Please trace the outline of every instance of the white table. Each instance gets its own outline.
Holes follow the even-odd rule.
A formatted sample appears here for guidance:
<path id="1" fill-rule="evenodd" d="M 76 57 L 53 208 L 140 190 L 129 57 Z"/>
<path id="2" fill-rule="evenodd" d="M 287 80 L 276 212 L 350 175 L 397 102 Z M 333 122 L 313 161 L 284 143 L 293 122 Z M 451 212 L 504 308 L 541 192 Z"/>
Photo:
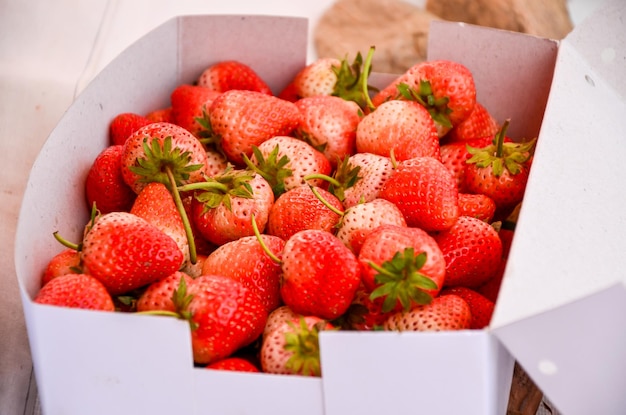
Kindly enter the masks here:
<path id="1" fill-rule="evenodd" d="M 89 0 L 2 0 L 0 4 L 0 139 L 3 147 L 0 151 L 1 180 L 0 227 L 1 246 L 0 255 L 0 413 L 4 415 L 22 414 L 31 415 L 40 413 L 18 288 L 14 270 L 13 243 L 19 208 L 30 167 L 45 139 L 75 97 L 103 67 L 127 46 L 147 32 L 173 16 L 184 14 L 263 14 L 310 17 L 310 32 L 317 20 L 333 0 L 231 0 L 227 2 L 218 0 Z M 594 0 L 570 0 L 572 17 L 575 22 L 585 16 L 594 5 Z M 312 46 L 309 46 L 309 61 L 315 57 Z M 422 0 L 411 0 L 415 4 L 423 4 Z"/>

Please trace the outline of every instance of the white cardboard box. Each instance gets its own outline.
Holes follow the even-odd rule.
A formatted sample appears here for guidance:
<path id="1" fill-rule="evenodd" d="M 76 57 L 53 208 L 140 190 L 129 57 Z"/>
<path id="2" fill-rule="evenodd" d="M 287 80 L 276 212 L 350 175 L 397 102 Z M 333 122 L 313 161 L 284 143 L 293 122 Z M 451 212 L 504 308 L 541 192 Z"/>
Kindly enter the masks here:
<path id="1" fill-rule="evenodd" d="M 618 265 L 623 243 L 625 195 L 619 191 L 624 177 L 619 156 L 623 151 L 617 138 L 624 130 L 624 35 L 619 22 L 626 16 L 623 3 L 614 0 L 562 42 L 453 23 L 433 24 L 428 58 L 455 59 L 469 66 L 476 78 L 479 99 L 500 119 L 512 117 L 511 136 L 521 138 L 541 137 L 511 257 L 491 329 L 453 333 L 325 333 L 321 334 L 323 378 L 216 372 L 193 368 L 187 323 L 166 318 L 63 309 L 33 304 L 43 266 L 61 248 L 52 237 L 52 231 L 78 238 L 87 219 L 82 192 L 84 176 L 94 158 L 108 143 L 107 124 L 114 115 L 123 111 L 145 112 L 167 105 L 170 91 L 181 82 L 191 82 L 208 64 L 225 59 L 239 59 L 251 65 L 277 93 L 306 61 L 307 20 L 262 16 L 185 16 L 170 20 L 131 46 L 101 72 L 75 101 L 48 139 L 34 165 L 23 200 L 16 237 L 15 260 L 38 385 L 44 414 L 110 414 L 123 408 L 131 413 L 172 414 L 287 414 L 322 415 L 407 413 L 496 415 L 506 412 L 514 355 L 564 414 L 617 413 L 623 409 L 626 371 L 624 317 L 626 294 Z M 583 409 L 604 408 L 600 413 Z M 597 197 L 590 202 L 584 194 Z"/>

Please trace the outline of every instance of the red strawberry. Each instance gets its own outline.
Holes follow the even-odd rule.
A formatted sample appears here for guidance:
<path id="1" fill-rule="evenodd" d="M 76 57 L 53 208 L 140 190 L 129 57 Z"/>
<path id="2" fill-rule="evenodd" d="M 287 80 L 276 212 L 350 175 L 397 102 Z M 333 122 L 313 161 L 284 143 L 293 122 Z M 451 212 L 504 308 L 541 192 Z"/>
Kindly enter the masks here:
<path id="1" fill-rule="evenodd" d="M 421 228 L 427 231 L 436 231 L 450 228 L 455 222 L 459 216 L 458 201 L 458 192 L 453 176 L 441 162 L 431 157 L 420 157 L 401 162 L 382 186 L 380 197 L 393 203 L 401 210 L 405 217 L 408 226 Z"/>
<path id="2" fill-rule="evenodd" d="M 189 258 L 189 243 L 187 239 L 182 219 L 176 207 L 173 197 L 165 185 L 157 182 L 153 182 L 146 185 L 139 193 L 130 211 L 133 214 L 144 219 L 158 228 L 173 239 L 176 243 L 184 256 L 186 262 Z"/>
<path id="3" fill-rule="evenodd" d="M 274 202 L 274 195 L 270 186 L 265 179 L 259 175 L 243 170 L 228 170 L 224 174 L 210 178 L 201 183 L 197 183 L 181 189 L 197 189 L 191 204 L 191 217 L 199 233 L 207 240 L 218 245 L 244 237 L 254 235 L 254 229 L 252 223 L 252 216 L 260 232 L 264 231 L 268 220 L 269 212 Z"/>
<path id="4" fill-rule="evenodd" d="M 383 103 L 374 111 L 363 117 L 357 128 L 356 135 L 356 148 L 359 153 L 371 153 L 387 157 L 393 156 L 400 161 L 406 160 L 411 158 L 428 156 L 437 159 L 441 159 L 439 151 L 439 139 L 434 121 L 424 107 L 415 102 L 400 100 L 393 100 Z"/>
<path id="5" fill-rule="evenodd" d="M 378 198 L 381 190 L 384 183 L 393 171 L 393 165 L 390 158 L 369 153 L 357 153 L 348 158 L 346 162 L 339 165 L 333 177 L 342 182 L 350 181 L 343 178 L 350 174 L 354 174 L 356 179 L 343 189 L 343 202 L 345 209 L 362 202 L 369 202 Z M 349 172 L 354 169 L 358 169 L 353 173 Z"/>
<path id="6" fill-rule="evenodd" d="M 305 315 L 313 315 L 326 319 L 331 320 L 340 316 L 347 310 L 353 299 L 360 282 L 360 270 L 358 261 L 354 254 L 338 239 L 330 233 L 320 230 L 304 230 L 295 234 L 287 241 L 283 250 L 282 262 L 283 280 L 281 287 L 281 295 L 284 303 L 290 307 L 294 312 Z"/>
<path id="7" fill-rule="evenodd" d="M 136 195 L 130 187 L 124 181 L 121 170 L 122 160 L 124 149 L 123 145 L 114 145 L 105 148 L 96 158 L 90 167 L 85 182 L 85 193 L 88 207 L 91 209 L 95 203 L 97 209 L 102 213 L 107 213 L 115 211 L 128 211 L 132 205 Z"/>
<path id="8" fill-rule="evenodd" d="M 194 281 L 190 276 L 182 272 L 177 271 L 158 281 L 151 283 L 139 297 L 136 304 L 136 311 L 141 312 L 159 310 L 171 311 L 173 312 L 177 311 L 176 305 L 174 299 L 174 294 L 179 287 L 181 278 L 184 278 L 188 287 Z"/>
<path id="9" fill-rule="evenodd" d="M 275 136 L 290 134 L 299 124 L 300 114 L 295 104 L 260 92 L 239 90 L 231 90 L 223 93 L 215 99 L 209 110 L 211 128 L 229 161 L 238 166 L 244 166 L 244 156 L 251 157 L 253 146 L 258 146 L 263 142 Z"/>
<path id="10" fill-rule="evenodd" d="M 445 286 L 456 286 L 477 287 L 489 279 L 496 273 L 502 257 L 502 244 L 497 232 L 491 225 L 479 219 L 467 216 L 461 216 L 452 227 L 447 230 L 437 233 L 434 237 L 442 251 L 446 262 L 446 273 Z"/>
<path id="11" fill-rule="evenodd" d="M 249 66 L 241 62 L 232 60 L 216 62 L 204 70 L 197 80 L 197 85 L 203 87 L 219 92 L 225 92 L 229 90 L 248 90 L 263 93 L 268 95 L 272 95 L 271 89 L 259 75 Z"/>
<path id="12" fill-rule="evenodd" d="M 467 302 L 458 295 L 449 294 L 436 297 L 429 304 L 417 306 L 408 312 L 400 311 L 388 317 L 383 326 L 385 330 L 406 331 L 444 331 L 469 329 L 471 324 L 471 311 Z"/>
<path id="13" fill-rule="evenodd" d="M 467 145 L 480 148 L 487 146 L 493 141 L 492 136 L 485 136 L 485 137 L 469 140 L 465 142 L 450 142 L 440 145 L 440 153 L 442 162 L 447 169 L 453 173 L 459 192 L 465 192 L 465 171 L 467 164 L 467 160 L 471 159 L 471 155 L 467 149 Z"/>
<path id="14" fill-rule="evenodd" d="M 337 166 L 344 158 L 353 154 L 355 150 L 356 130 L 361 118 L 361 109 L 355 102 L 345 100 L 335 96 L 323 95 L 303 98 L 295 102 L 302 116 L 300 124 L 296 131 L 297 136 L 310 144 L 323 153 L 333 166 Z"/>
<path id="15" fill-rule="evenodd" d="M 393 203 L 383 199 L 375 199 L 371 201 L 357 204 L 347 209 L 344 213 L 336 233 L 337 238 L 341 240 L 355 255 L 359 254 L 362 245 L 364 241 L 371 232 L 382 225 L 392 225 L 406 227 L 406 222 L 402 213 Z"/>
<path id="16" fill-rule="evenodd" d="M 488 326 L 491 320 L 495 305 L 494 302 L 484 296 L 476 291 L 466 287 L 459 286 L 446 288 L 441 293 L 441 295 L 454 294 L 462 298 L 468 303 L 472 317 L 470 327 L 472 329 L 482 329 Z"/>
<path id="17" fill-rule="evenodd" d="M 107 311 L 114 311 L 114 305 L 111 296 L 101 282 L 89 275 L 71 273 L 56 277 L 43 286 L 34 298 L 35 303 L 65 307 Z"/>
<path id="18" fill-rule="evenodd" d="M 51 280 L 62 275 L 74 273 L 82 273 L 82 267 L 80 261 L 80 252 L 71 248 L 67 248 L 57 254 L 49 261 L 44 270 L 42 277 L 41 286 L 46 285 Z"/>
<path id="19" fill-rule="evenodd" d="M 520 143 L 505 142 L 505 136 L 509 121 L 507 120 L 491 145 L 481 148 L 467 148 L 472 156 L 467 162 L 464 179 L 465 187 L 469 193 L 477 193 L 484 194 L 493 199 L 499 212 L 508 216 L 509 211 L 522 201 L 526 186 L 532 160 L 532 154 L 536 140 Z"/>
<path id="20" fill-rule="evenodd" d="M 330 209 L 314 194 L 312 188 L 307 185 L 301 185 L 285 192 L 278 197 L 270 210 L 266 229 L 266 233 L 277 236 L 284 240 L 288 239 L 294 234 L 305 229 L 318 229 L 333 233 L 342 216 Z M 343 211 L 343 207 L 339 199 L 329 192 L 321 188 L 315 188 L 324 200 L 337 210 Z"/>
<path id="21" fill-rule="evenodd" d="M 498 123 L 484 106 L 477 102 L 470 116 L 450 130 L 446 136 L 446 139 L 452 141 L 465 141 L 487 136 L 492 137 L 499 131 L 499 125 Z"/>
<path id="22" fill-rule="evenodd" d="M 418 63 L 410 68 L 372 98 L 373 105 L 379 106 L 384 102 L 391 99 L 412 99 L 422 103 L 429 111 L 436 123 L 441 137 L 451 128 L 457 125 L 470 116 L 476 103 L 476 89 L 471 71 L 460 63 L 447 60 L 432 60 Z"/>
<path id="23" fill-rule="evenodd" d="M 183 262 L 183 255 L 174 240 L 159 229 L 142 218 L 127 212 L 114 212 L 96 217 L 95 224 L 87 229 L 82 245 L 81 258 L 85 271 L 102 282 L 112 295 L 122 294 L 151 283 L 167 276 L 178 270 Z"/>
<path id="24" fill-rule="evenodd" d="M 367 83 L 371 67 L 371 60 L 375 49 L 371 48 L 364 63 L 361 54 L 357 54 L 351 65 L 345 59 L 341 60 L 333 58 L 319 58 L 299 71 L 289 85 L 278 95 L 301 98 L 324 95 L 336 96 L 348 101 L 355 101 L 363 110 L 371 105 L 368 93 L 369 87 Z"/>
<path id="25" fill-rule="evenodd" d="M 167 108 L 162 108 L 151 111 L 144 116 L 152 122 L 164 122 L 171 123 L 172 119 L 171 115 L 172 109 L 171 107 L 165 107 Z"/>
<path id="26" fill-rule="evenodd" d="M 220 246 L 208 256 L 203 265 L 202 275 L 221 275 L 238 281 L 258 295 L 268 314 L 281 305 L 280 290 L 281 266 L 267 255 L 255 236 L 247 236 L 224 244 Z M 268 235 L 261 235 L 263 242 L 271 252 L 280 256 L 285 243 L 281 238 Z"/>
<path id="27" fill-rule="evenodd" d="M 446 263 L 442 252 L 434 238 L 421 229 L 389 225 L 385 225 L 377 228 L 368 235 L 361 248 L 358 258 L 362 268 L 361 277 L 365 288 L 372 293 L 372 300 L 383 297 L 382 311 L 386 312 L 403 307 L 406 311 L 416 304 L 425 304 L 431 301 L 443 287 L 446 271 Z"/>
<path id="28" fill-rule="evenodd" d="M 493 302 L 495 303 L 497 299 L 504 274 L 506 267 L 507 262 L 507 258 L 503 258 L 501 261 L 495 274 L 485 282 L 479 286 L 475 288 L 476 291 Z"/>
<path id="29" fill-rule="evenodd" d="M 469 216 L 474 217 L 489 223 L 493 219 L 496 208 L 495 202 L 488 196 L 481 194 L 475 194 L 459 193 L 459 216 Z"/>
<path id="30" fill-rule="evenodd" d="M 241 348 L 250 344 L 262 334 L 268 314 L 258 295 L 238 281 L 227 277 L 212 275 L 204 275 L 194 279 L 188 291 L 191 298 L 183 314 L 188 315 L 193 329 L 191 333 L 194 361 L 198 364 L 208 364 L 228 357 Z"/>
<path id="31" fill-rule="evenodd" d="M 268 333 L 263 340 L 260 353 L 260 359 L 263 372 L 267 373 L 292 375 L 313 376 L 317 377 L 321 376 L 320 354 L 318 336 L 320 331 L 334 329 L 331 324 L 316 316 L 307 316 L 284 322 Z"/>
<path id="32" fill-rule="evenodd" d="M 220 95 L 221 93 L 206 87 L 196 85 L 182 84 L 173 90 L 170 96 L 171 106 L 170 122 L 183 127 L 197 137 L 204 137 L 211 134 L 209 124 L 208 109 L 216 97 Z"/>
<path id="33" fill-rule="evenodd" d="M 128 138 L 124 146 L 124 153 L 122 159 L 122 173 L 125 181 L 137 194 L 149 182 L 160 182 L 170 186 L 171 181 L 167 171 L 171 172 L 178 185 L 202 180 L 206 169 L 207 155 L 199 140 L 182 127 L 169 123 L 152 123 L 138 130 Z"/>
<path id="34" fill-rule="evenodd" d="M 315 174 L 322 175 L 329 175 L 332 168 L 330 162 L 323 154 L 304 141 L 288 136 L 275 136 L 260 144 L 254 151 L 254 154 L 247 166 L 260 174 L 271 184 L 276 196 L 296 187 L 306 184 L 317 186 L 322 186 L 325 182 L 321 179 L 304 180 L 306 176 Z"/>
<path id="35" fill-rule="evenodd" d="M 241 372 L 250 372 L 255 373 L 260 371 L 250 360 L 239 357 L 229 357 L 214 362 L 206 366 L 207 369 L 220 370 L 232 371 Z"/>
<path id="36" fill-rule="evenodd" d="M 138 129 L 151 123 L 152 121 L 146 117 L 132 112 L 122 113 L 115 116 L 109 125 L 109 137 L 111 145 L 123 145 L 128 137 Z"/>

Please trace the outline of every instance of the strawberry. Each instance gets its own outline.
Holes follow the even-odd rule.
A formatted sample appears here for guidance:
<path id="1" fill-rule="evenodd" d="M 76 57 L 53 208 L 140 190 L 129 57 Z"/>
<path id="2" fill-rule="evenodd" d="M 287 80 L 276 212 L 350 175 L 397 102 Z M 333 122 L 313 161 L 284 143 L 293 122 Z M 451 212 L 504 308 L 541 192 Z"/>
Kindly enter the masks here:
<path id="1" fill-rule="evenodd" d="M 488 196 L 481 194 L 475 194 L 459 193 L 459 216 L 469 216 L 474 217 L 489 223 L 493 219 L 496 208 L 495 202 Z"/>
<path id="2" fill-rule="evenodd" d="M 101 282 L 89 275 L 71 273 L 59 276 L 51 280 L 40 289 L 34 299 L 35 303 L 65 307 L 106 311 L 114 311 L 114 305 L 111 296 Z"/>
<path id="3" fill-rule="evenodd" d="M 281 305 L 280 290 L 281 266 L 267 255 L 255 236 L 247 236 L 221 245 L 208 256 L 203 265 L 202 275 L 214 274 L 230 278 L 240 282 L 246 287 L 258 295 L 268 314 Z M 280 256 L 285 243 L 281 238 L 269 235 L 260 235 L 265 245 L 274 253 Z"/>
<path id="4" fill-rule="evenodd" d="M 404 215 L 408 226 L 421 228 L 427 231 L 436 231 L 450 228 L 458 218 L 458 192 L 453 176 L 441 162 L 431 157 L 419 157 L 401 162 L 385 182 L 381 191 L 380 197 L 394 203 Z"/>
<path id="5" fill-rule="evenodd" d="M 472 289 L 461 286 L 449 287 L 442 290 L 441 295 L 454 294 L 464 299 L 468 303 L 471 314 L 471 318 L 470 329 L 482 329 L 488 326 L 491 320 L 495 305 L 494 302 Z"/>
<path id="6" fill-rule="evenodd" d="M 341 182 L 349 183 L 342 191 L 344 208 L 348 208 L 362 202 L 369 202 L 378 198 L 383 184 L 389 176 L 393 170 L 393 164 L 390 158 L 370 153 L 356 153 L 348 158 L 345 162 L 338 166 L 333 177 Z M 356 178 L 351 182 L 343 177 L 348 177 L 353 174 Z M 333 191 L 331 186 L 329 190 Z"/>
<path id="7" fill-rule="evenodd" d="M 282 305 L 275 309 L 269 314 L 264 328 L 263 337 L 264 339 L 272 331 L 279 326 L 284 322 L 294 320 L 299 320 L 299 318 L 303 316 L 294 312 L 287 305 Z"/>
<path id="8" fill-rule="evenodd" d="M 446 134 L 446 139 L 450 141 L 465 141 L 487 136 L 492 137 L 497 133 L 500 127 L 498 123 L 484 106 L 477 101 L 473 110 L 467 118 L 458 124 Z"/>
<path id="9" fill-rule="evenodd" d="M 205 137 L 211 134 L 209 124 L 207 111 L 214 100 L 221 93 L 209 88 L 197 85 L 181 84 L 173 90 L 170 96 L 171 106 L 170 122 L 185 128 L 195 136 L 199 138 Z"/>
<path id="10" fill-rule="evenodd" d="M 206 68 L 197 79 L 197 86 L 204 87 L 219 92 L 225 92 L 229 90 L 248 90 L 263 93 L 268 95 L 272 95 L 271 89 L 261 77 L 249 66 L 241 62 L 233 60 L 227 60 L 215 63 Z"/>
<path id="11" fill-rule="evenodd" d="M 53 257 L 47 264 L 42 276 L 41 285 L 46 285 L 51 280 L 62 275 L 74 273 L 82 273 L 82 267 L 80 261 L 80 253 L 76 249 L 68 248 L 53 256 Z"/>
<path id="12" fill-rule="evenodd" d="M 301 69 L 279 96 L 303 98 L 324 95 L 336 96 L 348 101 L 353 101 L 363 109 L 368 108 L 371 104 L 368 91 L 371 89 L 367 83 L 370 71 L 374 49 L 370 48 L 364 64 L 360 52 L 356 55 L 354 60 L 350 65 L 346 59 L 341 60 L 334 58 L 319 58 Z"/>
<path id="13" fill-rule="evenodd" d="M 186 235 L 183 222 L 178 212 L 172 195 L 164 184 L 156 182 L 152 182 L 147 184 L 140 192 L 137 196 L 130 212 L 135 215 L 144 219 L 158 228 L 175 241 L 182 253 L 186 263 L 189 259 L 189 245 Z"/>
<path id="14" fill-rule="evenodd" d="M 333 329 L 332 325 L 319 317 L 307 316 L 283 322 L 268 333 L 263 339 L 260 354 L 261 367 L 264 373 L 296 375 L 320 377 L 321 373 L 319 341 L 319 331 Z"/>
<path id="15" fill-rule="evenodd" d="M 312 175 L 330 175 L 332 167 L 330 161 L 320 152 L 304 141 L 288 136 L 275 136 L 264 142 L 254 149 L 253 157 L 247 161 L 248 167 L 264 177 L 272 186 L 275 195 L 278 196 L 284 192 L 307 183 L 314 186 L 322 186 L 325 182 L 321 179 L 315 178 L 305 181 L 305 177 Z"/>
<path id="16" fill-rule="evenodd" d="M 198 231 L 205 239 L 214 244 L 219 245 L 247 236 L 255 235 L 252 220 L 252 216 L 259 231 L 263 232 L 266 226 L 270 210 L 274 202 L 274 195 L 270 186 L 263 177 L 245 170 L 233 170 L 229 169 L 221 175 L 210 178 L 203 182 L 193 184 L 180 189 L 187 190 L 195 190 L 195 194 L 191 204 L 191 217 Z"/>
<path id="17" fill-rule="evenodd" d="M 198 364 L 206 365 L 230 356 L 239 349 L 250 344 L 262 334 L 268 314 L 258 295 L 241 283 L 233 279 L 216 275 L 204 275 L 193 280 L 189 287 L 188 293 L 189 297 L 177 292 L 178 298 L 188 298 L 187 302 L 183 300 L 182 315 L 188 316 L 192 329 L 191 333 L 194 362 Z"/>
<path id="18" fill-rule="evenodd" d="M 395 99 L 404 99 L 415 100 L 426 107 L 437 125 L 439 138 L 443 136 L 452 128 L 468 118 L 474 109 L 476 102 L 476 88 L 471 71 L 463 65 L 457 62 L 446 60 L 431 60 L 417 63 L 383 89 L 372 98 L 373 105 L 378 107 L 384 102 Z"/>
<path id="19" fill-rule="evenodd" d="M 109 125 L 109 138 L 111 145 L 123 145 L 128 137 L 138 129 L 151 123 L 152 121 L 146 117 L 132 112 L 127 112 L 125 113 L 120 113 L 113 118 Z"/>
<path id="20" fill-rule="evenodd" d="M 238 166 L 244 166 L 244 156 L 251 157 L 253 146 L 258 146 L 263 142 L 275 136 L 290 134 L 299 124 L 300 114 L 294 103 L 256 91 L 231 90 L 223 93 L 214 100 L 209 110 L 210 125 L 218 143 L 229 161 Z"/>
<path id="21" fill-rule="evenodd" d="M 171 105 L 170 107 L 160 108 L 149 112 L 144 116 L 152 122 L 165 122 L 170 123 L 172 122 L 172 118 L 171 114 L 172 110 Z"/>
<path id="22" fill-rule="evenodd" d="M 335 96 L 321 95 L 299 99 L 295 103 L 301 114 L 301 122 L 295 133 L 297 137 L 305 141 L 323 153 L 333 166 L 337 166 L 341 160 L 353 154 L 355 150 L 356 130 L 361 118 L 361 109 L 355 102 L 345 100 Z"/>
<path id="23" fill-rule="evenodd" d="M 431 301 L 443 287 L 446 271 L 446 265 L 444 256 L 435 239 L 422 229 L 390 225 L 384 225 L 373 230 L 365 239 L 358 256 L 362 269 L 361 276 L 363 284 L 368 291 L 372 292 L 371 299 L 383 297 L 382 312 L 388 312 L 395 309 L 403 308 L 407 310 L 416 304 L 425 304 Z"/>
<path id="24" fill-rule="evenodd" d="M 438 232 L 434 237 L 442 251 L 446 262 L 446 273 L 445 286 L 456 286 L 477 287 L 489 279 L 496 273 L 502 257 L 502 244 L 497 232 L 491 225 L 479 219 L 467 216 L 460 216 L 456 222 L 447 230 Z"/>
<path id="25" fill-rule="evenodd" d="M 287 240 L 283 252 L 282 261 L 283 279 L 281 287 L 281 294 L 284 304 L 289 306 L 294 312 L 305 315 L 313 315 L 329 320 L 336 318 L 343 314 L 348 308 L 353 299 L 360 282 L 360 270 L 358 261 L 354 254 L 338 239 L 330 233 L 320 230 L 304 230 L 295 234 Z"/>
<path id="26" fill-rule="evenodd" d="M 168 170 L 172 174 L 177 185 L 194 182 L 202 180 L 206 169 L 207 159 L 206 153 L 198 139 L 182 127 L 169 123 L 152 123 L 138 130 L 129 137 L 124 146 L 124 153 L 122 157 L 122 174 L 125 182 L 137 193 L 149 182 L 160 182 L 169 186 L 172 185 Z"/>
<path id="27" fill-rule="evenodd" d="M 136 311 L 141 312 L 156 310 L 165 310 L 175 312 L 176 308 L 174 294 L 180 285 L 181 278 L 185 278 L 185 283 L 189 286 L 193 280 L 190 276 L 180 271 L 177 271 L 162 279 L 149 284 L 147 288 L 142 292 L 137 301 L 136 306 Z"/>
<path id="28" fill-rule="evenodd" d="M 342 216 L 335 211 L 328 208 L 316 195 L 310 186 L 302 185 L 291 189 L 280 195 L 270 209 L 266 230 L 268 234 L 276 236 L 286 240 L 299 231 L 307 229 L 318 229 L 333 233 Z M 337 210 L 343 213 L 343 207 L 339 199 L 329 192 L 321 188 L 315 189 L 323 199 Z"/>
<path id="29" fill-rule="evenodd" d="M 359 153 L 371 153 L 387 157 L 393 157 L 400 161 L 412 158 L 428 156 L 437 159 L 441 158 L 439 151 L 439 139 L 434 121 L 426 109 L 417 103 L 403 100 L 392 100 L 383 103 L 374 111 L 364 116 L 357 127 L 356 136 L 356 148 Z"/>
<path id="30" fill-rule="evenodd" d="M 454 294 L 436 296 L 429 304 L 416 306 L 408 312 L 400 311 L 389 316 L 385 321 L 383 325 L 385 330 L 403 331 L 444 331 L 469 329 L 472 321 L 471 311 L 467 302 L 459 296 Z"/>
<path id="31" fill-rule="evenodd" d="M 213 362 L 206 366 L 207 369 L 220 370 L 232 371 L 241 372 L 250 372 L 255 373 L 260 372 L 259 368 L 253 364 L 250 360 L 239 357 L 229 357 Z"/>
<path id="32" fill-rule="evenodd" d="M 381 225 L 392 225 L 406 227 L 406 222 L 402 213 L 393 203 L 383 199 L 375 199 L 371 201 L 357 204 L 349 208 L 343 213 L 341 221 L 337 228 L 336 236 L 340 240 L 357 256 L 364 241 L 371 232 Z"/>
<path id="33" fill-rule="evenodd" d="M 166 277 L 179 269 L 183 262 L 184 256 L 174 240 L 158 228 L 140 217 L 126 212 L 111 212 L 97 217 L 94 224 L 87 227 L 82 244 L 81 259 L 85 272 L 102 282 L 112 295 L 122 294 Z"/>
<path id="34" fill-rule="evenodd" d="M 467 145 L 481 148 L 489 145 L 493 140 L 493 136 L 486 136 L 481 138 L 471 139 L 464 142 L 448 142 L 440 146 L 441 161 L 447 169 L 453 173 L 459 192 L 465 192 L 465 170 L 467 165 L 467 161 L 472 157 L 467 148 Z"/>
<path id="35" fill-rule="evenodd" d="M 501 260 L 499 265 L 495 274 L 481 285 L 475 288 L 476 291 L 493 302 L 495 303 L 497 299 L 504 274 L 506 267 L 507 261 L 506 257 Z"/>
<path id="36" fill-rule="evenodd" d="M 508 119 L 495 137 L 493 144 L 482 148 L 468 147 L 468 151 L 472 154 L 465 171 L 464 182 L 467 192 L 484 194 L 490 197 L 495 203 L 498 211 L 505 215 L 518 204 L 522 201 L 530 169 L 536 139 L 522 143 L 505 142 L 506 130 L 509 124 Z"/>
<path id="37" fill-rule="evenodd" d="M 90 167 L 85 180 L 85 192 L 87 205 L 90 209 L 95 204 L 98 210 L 102 213 L 107 213 L 115 211 L 128 211 L 132 205 L 136 195 L 123 179 L 121 169 L 124 147 L 121 145 L 112 145 L 101 151 L 95 159 Z"/>

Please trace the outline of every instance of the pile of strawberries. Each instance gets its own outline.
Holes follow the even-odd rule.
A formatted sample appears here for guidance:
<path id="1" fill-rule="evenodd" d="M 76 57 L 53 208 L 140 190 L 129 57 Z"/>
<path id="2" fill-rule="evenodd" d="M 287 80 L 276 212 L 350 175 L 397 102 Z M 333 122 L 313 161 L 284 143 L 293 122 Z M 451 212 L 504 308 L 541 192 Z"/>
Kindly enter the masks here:
<path id="1" fill-rule="evenodd" d="M 318 333 L 322 330 L 447 330 L 480 329 L 489 324 L 507 257 L 516 209 L 522 201 L 535 142 L 515 143 L 505 135 L 509 121 L 497 122 L 477 100 L 472 73 L 459 63 L 444 60 L 420 62 L 380 91 L 368 85 L 373 48 L 363 60 L 318 59 L 302 69 L 284 90 L 275 95 L 254 70 L 241 62 L 223 61 L 208 67 L 193 83 L 181 85 L 171 92 L 171 105 L 146 114 L 122 113 L 110 121 L 110 145 L 97 156 L 85 180 L 86 206 L 92 214 L 81 241 L 70 241 L 56 233 L 54 237 L 67 248 L 50 260 L 35 302 L 59 306 L 169 316 L 189 320 L 195 365 L 218 369 L 320 376 Z"/>

